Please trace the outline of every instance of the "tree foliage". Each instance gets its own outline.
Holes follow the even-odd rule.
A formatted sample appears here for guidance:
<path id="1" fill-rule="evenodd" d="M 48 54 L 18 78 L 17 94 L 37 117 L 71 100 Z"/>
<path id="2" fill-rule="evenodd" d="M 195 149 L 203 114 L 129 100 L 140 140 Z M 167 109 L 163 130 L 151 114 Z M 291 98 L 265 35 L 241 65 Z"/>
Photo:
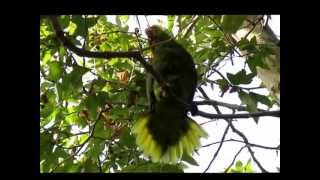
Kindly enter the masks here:
<path id="1" fill-rule="evenodd" d="M 137 147 L 131 129 L 133 123 L 147 108 L 145 89 L 145 67 L 132 57 L 115 57 L 108 59 L 93 57 L 84 57 L 78 56 L 63 43 L 56 34 L 56 31 L 49 18 L 43 16 L 40 20 L 40 76 L 41 80 L 40 89 L 41 94 L 40 111 L 40 172 L 182 172 L 188 164 L 198 165 L 192 157 L 187 157 L 180 163 L 176 165 L 156 164 L 152 163 L 146 158 L 141 156 L 141 152 Z M 257 41 L 259 34 L 250 39 L 243 37 L 236 41 L 232 34 L 245 27 L 246 16 L 209 16 L 185 15 L 183 16 L 167 16 L 168 22 L 166 27 L 185 48 L 190 52 L 194 59 L 198 75 L 198 86 L 207 85 L 219 88 L 222 96 L 226 93 L 237 93 L 243 105 L 249 113 L 259 112 L 257 104 L 261 103 L 270 108 L 274 105 L 280 105 L 279 96 L 271 92 L 279 92 L 280 81 L 275 81 L 280 70 L 275 54 L 276 45 L 269 41 Z M 128 15 L 117 15 L 114 22 L 110 21 L 109 16 L 79 15 L 64 15 L 57 18 L 65 37 L 69 39 L 78 49 L 95 52 L 139 51 L 146 61 L 151 57 L 147 42 L 141 31 L 129 32 Z M 230 60 L 235 54 L 246 59 L 246 68 L 236 73 L 227 73 L 227 75 L 215 80 L 209 79 L 221 62 Z M 256 76 L 262 76 L 263 82 L 260 88 L 271 88 L 269 95 L 262 95 L 249 88 L 241 87 L 245 85 L 249 85 Z M 231 169 L 230 172 L 251 172 L 250 161 L 243 168 L 238 161 L 235 169 Z M 262 21 L 250 26 L 254 27 L 260 25 Z M 258 118 L 255 119 L 258 124 Z"/>

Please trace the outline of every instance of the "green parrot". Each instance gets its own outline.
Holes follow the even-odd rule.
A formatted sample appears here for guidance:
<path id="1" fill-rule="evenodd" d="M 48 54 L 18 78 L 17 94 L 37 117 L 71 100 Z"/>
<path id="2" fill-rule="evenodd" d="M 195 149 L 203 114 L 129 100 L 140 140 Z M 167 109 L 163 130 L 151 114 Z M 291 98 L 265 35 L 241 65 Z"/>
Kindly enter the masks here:
<path id="1" fill-rule="evenodd" d="M 137 120 L 133 127 L 133 132 L 136 136 L 136 144 L 143 150 L 144 154 L 150 157 L 152 161 L 171 164 L 176 163 L 184 156 L 190 156 L 196 148 L 200 147 L 200 138 L 208 136 L 206 132 L 193 120 L 186 115 L 190 109 L 193 114 L 197 107 L 190 108 L 185 104 L 192 104 L 193 97 L 196 89 L 197 81 L 197 75 L 192 57 L 184 48 L 173 39 L 167 31 L 158 26 L 153 25 L 145 30 L 147 34 L 153 57 L 150 63 L 154 69 L 162 78 L 171 91 L 167 92 L 161 87 L 151 74 L 147 74 L 147 96 L 149 104 L 149 110 L 148 114 L 143 116 Z"/>

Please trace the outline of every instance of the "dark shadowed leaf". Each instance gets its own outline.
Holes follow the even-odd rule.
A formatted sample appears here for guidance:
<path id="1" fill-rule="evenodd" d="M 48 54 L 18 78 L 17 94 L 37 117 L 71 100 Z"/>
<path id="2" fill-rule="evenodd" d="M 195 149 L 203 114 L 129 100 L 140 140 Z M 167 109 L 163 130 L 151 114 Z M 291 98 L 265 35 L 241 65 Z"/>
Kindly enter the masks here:
<path id="1" fill-rule="evenodd" d="M 245 84 L 249 84 L 251 83 L 253 78 L 255 75 L 252 73 L 251 73 L 247 75 L 245 70 L 244 69 L 240 71 L 235 74 L 227 73 L 227 77 L 232 84 L 234 85 Z"/>
<path id="2" fill-rule="evenodd" d="M 64 29 L 68 27 L 70 22 L 70 16 L 68 15 L 62 15 L 61 17 L 60 15 L 58 19 L 61 26 L 63 30 Z"/>
<path id="3" fill-rule="evenodd" d="M 270 99 L 266 96 L 251 92 L 248 94 L 255 99 L 257 101 L 269 107 L 269 108 L 272 107 L 272 103 Z"/>
<path id="4" fill-rule="evenodd" d="M 224 96 L 223 95 L 227 90 L 228 92 L 229 87 L 230 87 L 228 82 L 224 79 L 218 79 L 217 82 L 221 90 L 222 95 L 220 96 Z"/>
<path id="5" fill-rule="evenodd" d="M 135 146 L 135 137 L 131 134 L 131 130 L 128 128 L 124 128 L 122 134 L 121 133 L 119 144 L 120 144 L 127 147 L 131 148 Z"/>

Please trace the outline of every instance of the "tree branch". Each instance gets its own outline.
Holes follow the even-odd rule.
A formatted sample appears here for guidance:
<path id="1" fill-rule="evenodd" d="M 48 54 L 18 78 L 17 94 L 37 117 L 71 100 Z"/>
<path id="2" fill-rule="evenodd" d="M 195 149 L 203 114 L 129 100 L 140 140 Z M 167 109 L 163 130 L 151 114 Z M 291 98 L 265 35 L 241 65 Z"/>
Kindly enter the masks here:
<path id="1" fill-rule="evenodd" d="M 276 147 L 272 147 L 260 145 L 251 143 L 248 143 L 249 146 L 254 147 L 266 149 L 275 150 L 280 150 L 280 145 L 279 145 Z M 230 139 L 223 141 L 226 142 L 234 142 L 245 143 L 245 142 L 240 140 L 234 139 Z M 201 147 L 208 147 L 215 144 L 221 143 L 221 141 L 217 141 L 219 142 L 215 142 L 204 145 Z"/>
<path id="2" fill-rule="evenodd" d="M 112 58 L 121 58 L 119 57 L 126 58 L 136 58 L 141 55 L 139 51 L 124 51 L 114 52 L 110 51 L 102 52 L 94 52 L 79 48 L 74 45 L 71 41 L 71 40 L 66 37 L 65 38 L 64 32 L 63 32 L 56 16 L 49 16 L 49 18 L 51 21 L 54 29 L 56 33 L 58 39 L 62 42 L 63 46 L 64 46 L 79 56 L 92 57 L 109 59 Z"/>
<path id="3" fill-rule="evenodd" d="M 254 117 L 269 116 L 280 117 L 280 111 L 267 111 L 252 113 L 234 114 L 212 114 L 201 111 L 199 111 L 194 115 L 198 115 L 206 118 L 213 119 L 237 118 L 247 118 Z"/>
<path id="4" fill-rule="evenodd" d="M 216 158 L 223 144 L 225 138 L 229 129 L 230 125 L 230 124 L 229 122 L 223 134 L 221 141 L 223 143 L 220 143 L 220 144 L 212 159 L 207 167 L 204 172 L 205 173 L 208 171 L 213 162 Z"/>
<path id="5" fill-rule="evenodd" d="M 197 105 L 216 105 L 226 107 L 230 109 L 234 109 L 240 111 L 247 111 L 247 108 L 244 106 L 237 105 L 235 104 L 231 104 L 223 102 L 221 102 L 214 100 L 204 100 L 202 101 L 192 101 Z M 267 110 L 259 109 L 257 110 L 259 111 L 264 112 Z"/>
<path id="6" fill-rule="evenodd" d="M 252 159 L 254 160 L 257 165 L 261 170 L 264 173 L 268 173 L 268 172 L 261 164 L 255 156 L 253 151 L 250 146 L 247 146 L 247 147 L 248 150 L 251 155 Z M 246 137 L 243 133 L 236 129 L 232 123 L 230 123 L 230 126 L 234 132 L 238 134 L 239 136 L 243 138 L 243 139 L 246 144 L 247 145 L 249 145 L 248 139 Z"/>
<path id="7" fill-rule="evenodd" d="M 146 62 L 142 56 L 141 57 L 140 51 L 120 51 L 116 52 L 112 51 L 98 52 L 94 52 L 83 49 L 81 49 L 75 46 L 71 41 L 71 40 L 64 36 L 64 32 L 63 32 L 56 16 L 48 16 L 51 21 L 56 34 L 57 38 L 62 42 L 63 46 L 70 50 L 79 56 L 91 57 L 100 58 L 110 59 L 111 58 L 133 58 L 141 63 L 142 65 L 146 70 L 148 72 L 155 78 L 157 82 L 159 82 L 160 86 L 166 90 L 170 91 L 168 86 L 167 86 L 165 82 L 159 74 L 153 69 L 151 65 Z M 160 42 L 159 44 L 163 43 L 167 43 L 165 42 Z M 170 41 L 171 39 L 167 40 Z"/>
<path id="8" fill-rule="evenodd" d="M 197 88 L 204 98 L 208 100 L 209 99 L 210 99 L 201 86 L 200 86 Z"/>

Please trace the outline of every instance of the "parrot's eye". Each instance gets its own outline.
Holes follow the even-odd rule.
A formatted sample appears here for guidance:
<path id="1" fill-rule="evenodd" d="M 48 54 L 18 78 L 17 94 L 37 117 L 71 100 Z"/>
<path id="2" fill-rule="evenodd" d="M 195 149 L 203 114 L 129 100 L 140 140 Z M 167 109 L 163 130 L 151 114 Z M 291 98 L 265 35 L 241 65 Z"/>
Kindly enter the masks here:
<path id="1" fill-rule="evenodd" d="M 159 34 L 156 32 L 159 32 L 159 27 L 158 27 L 154 25 L 155 26 L 152 26 L 148 28 L 147 28 L 145 32 L 146 32 L 146 34 L 150 40 L 156 39 L 156 35 Z"/>

